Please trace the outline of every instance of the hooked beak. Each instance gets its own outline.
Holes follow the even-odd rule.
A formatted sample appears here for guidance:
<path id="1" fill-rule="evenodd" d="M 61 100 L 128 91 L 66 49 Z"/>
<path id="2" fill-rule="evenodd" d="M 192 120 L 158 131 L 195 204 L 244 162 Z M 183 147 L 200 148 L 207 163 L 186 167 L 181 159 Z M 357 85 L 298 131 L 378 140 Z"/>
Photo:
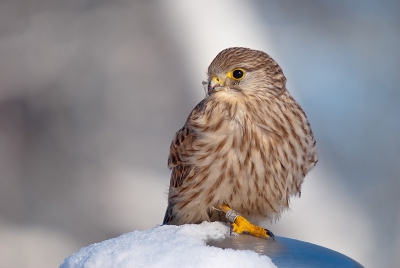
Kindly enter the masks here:
<path id="1" fill-rule="evenodd" d="M 212 94 L 211 93 L 219 91 L 224 89 L 225 84 L 225 80 L 222 79 L 216 76 L 213 76 L 210 81 L 208 85 L 208 95 Z"/>

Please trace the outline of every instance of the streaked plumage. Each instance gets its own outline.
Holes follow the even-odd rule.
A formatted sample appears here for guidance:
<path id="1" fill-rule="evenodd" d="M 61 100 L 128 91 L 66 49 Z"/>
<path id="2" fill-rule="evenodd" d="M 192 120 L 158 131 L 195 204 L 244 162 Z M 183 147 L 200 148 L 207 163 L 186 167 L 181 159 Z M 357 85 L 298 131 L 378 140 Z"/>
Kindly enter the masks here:
<path id="1" fill-rule="evenodd" d="M 304 177 L 316 165 L 317 157 L 314 137 L 306 116 L 302 109 L 286 89 L 286 79 L 280 67 L 270 56 L 263 52 L 246 48 L 235 47 L 226 49 L 219 53 L 208 68 L 208 94 L 191 112 L 184 126 L 176 134 L 171 144 L 168 165 L 172 171 L 168 199 L 168 206 L 163 224 L 179 224 L 218 220 L 226 221 L 225 214 L 218 209 L 218 205 L 225 204 L 251 221 L 258 221 L 266 218 L 275 219 L 289 206 L 289 197 L 299 195 Z"/>

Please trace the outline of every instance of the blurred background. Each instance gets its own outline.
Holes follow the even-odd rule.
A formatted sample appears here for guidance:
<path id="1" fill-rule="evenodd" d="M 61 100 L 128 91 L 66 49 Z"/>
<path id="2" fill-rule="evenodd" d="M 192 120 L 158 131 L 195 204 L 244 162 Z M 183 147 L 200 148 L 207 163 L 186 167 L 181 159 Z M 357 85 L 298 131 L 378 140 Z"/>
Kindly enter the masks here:
<path id="1" fill-rule="evenodd" d="M 400 2 L 385 0 L 330 1 L 312 0 L 190 1 L 68 0 L 1 0 L 0 8 L 0 267 L 56 267 L 68 256 L 82 247 L 132 231 L 149 229 L 161 223 L 165 212 L 169 172 L 166 165 L 170 142 L 174 134 L 184 123 L 190 111 L 204 96 L 202 85 L 208 65 L 218 52 L 227 47 L 244 46 L 265 51 L 280 64 L 288 80 L 288 89 L 306 111 L 316 136 L 320 160 L 317 166 L 306 178 L 301 197 L 293 200 L 292 210 L 285 213 L 277 223 L 264 223 L 277 235 L 295 238 L 321 245 L 348 255 L 367 267 L 400 267 L 400 15 Z"/>

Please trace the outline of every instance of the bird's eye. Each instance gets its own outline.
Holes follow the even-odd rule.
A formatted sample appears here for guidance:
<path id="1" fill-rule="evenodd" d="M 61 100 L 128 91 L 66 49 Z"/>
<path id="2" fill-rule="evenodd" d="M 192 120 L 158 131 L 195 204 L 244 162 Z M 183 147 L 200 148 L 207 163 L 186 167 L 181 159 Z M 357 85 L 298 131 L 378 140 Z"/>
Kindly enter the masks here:
<path id="1" fill-rule="evenodd" d="M 244 78 L 245 74 L 245 71 L 242 69 L 236 69 L 232 70 L 232 71 L 228 73 L 228 77 L 236 80 L 240 80 Z"/>
<path id="2" fill-rule="evenodd" d="M 232 74 L 234 78 L 238 79 L 242 78 L 244 73 L 242 72 L 244 71 L 238 70 L 234 70 Z"/>

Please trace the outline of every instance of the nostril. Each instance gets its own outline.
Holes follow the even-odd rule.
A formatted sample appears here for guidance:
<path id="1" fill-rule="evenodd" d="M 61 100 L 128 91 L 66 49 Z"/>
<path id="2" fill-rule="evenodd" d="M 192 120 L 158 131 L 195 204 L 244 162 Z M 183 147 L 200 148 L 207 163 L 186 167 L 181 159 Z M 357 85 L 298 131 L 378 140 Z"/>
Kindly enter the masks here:
<path id="1" fill-rule="evenodd" d="M 221 81 L 221 79 L 219 77 L 215 76 L 213 76 L 212 79 L 213 82 L 216 83 L 220 83 Z"/>

